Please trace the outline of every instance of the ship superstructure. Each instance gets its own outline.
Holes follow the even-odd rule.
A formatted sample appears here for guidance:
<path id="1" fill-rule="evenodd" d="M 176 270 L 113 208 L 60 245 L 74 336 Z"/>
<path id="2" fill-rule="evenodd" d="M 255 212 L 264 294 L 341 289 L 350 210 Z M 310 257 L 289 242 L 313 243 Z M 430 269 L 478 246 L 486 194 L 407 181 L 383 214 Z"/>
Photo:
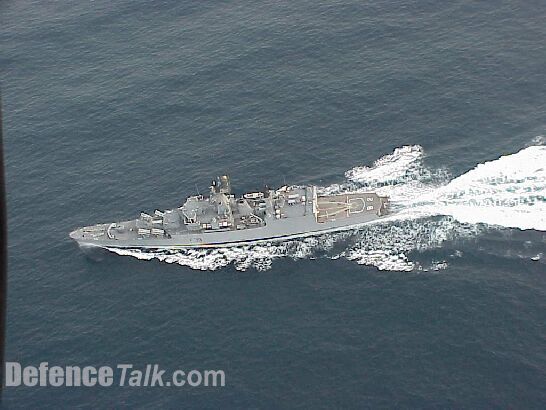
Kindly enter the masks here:
<path id="1" fill-rule="evenodd" d="M 275 190 L 265 187 L 261 191 L 250 192 L 237 196 L 232 193 L 230 177 L 222 176 L 212 181 L 209 195 L 194 195 L 187 198 L 183 205 L 177 208 L 149 213 L 142 212 L 137 219 L 106 224 L 101 224 L 80 228 L 69 235 L 81 245 L 122 248 L 142 248 L 167 249 L 235 246 L 281 240 L 319 234 L 324 232 L 341 230 L 368 223 L 384 216 L 388 211 L 388 198 L 372 192 L 359 193 L 343 193 L 332 195 L 319 195 L 315 186 L 300 187 L 284 186 Z"/>

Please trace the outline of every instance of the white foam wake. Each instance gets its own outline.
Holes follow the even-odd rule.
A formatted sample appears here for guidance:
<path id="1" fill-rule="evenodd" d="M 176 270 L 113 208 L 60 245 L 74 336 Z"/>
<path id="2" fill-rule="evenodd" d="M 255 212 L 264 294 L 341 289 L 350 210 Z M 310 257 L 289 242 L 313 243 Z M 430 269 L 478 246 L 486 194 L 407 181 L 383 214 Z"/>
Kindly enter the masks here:
<path id="1" fill-rule="evenodd" d="M 372 189 L 391 197 L 392 216 L 354 231 L 325 234 L 321 236 L 264 245 L 205 250 L 191 250 L 154 252 L 138 250 L 109 249 L 121 255 L 128 255 L 141 259 L 155 259 L 187 266 L 194 269 L 213 270 L 232 264 L 237 270 L 245 270 L 251 267 L 260 270 L 268 269 L 275 259 L 286 257 L 297 259 L 313 257 L 343 258 L 384 270 L 404 271 L 427 268 L 442 269 L 446 267 L 445 261 L 433 261 L 426 267 L 410 260 L 408 255 L 413 252 L 439 248 L 444 242 L 476 236 L 486 226 L 493 226 L 546 231 L 546 146 L 532 145 L 516 153 L 483 163 L 460 176 L 450 180 L 450 173 L 444 169 L 430 169 L 424 165 L 425 154 L 422 146 L 402 146 L 378 160 L 371 167 L 361 166 L 346 171 L 346 182 L 321 188 L 320 192 L 361 191 Z M 534 139 L 533 144 L 542 144 L 542 140 Z"/>
<path id="2" fill-rule="evenodd" d="M 497 160 L 481 164 L 472 170 L 453 180 L 433 193 L 432 198 L 434 206 L 438 208 L 438 212 L 450 215 L 462 222 L 473 223 L 484 223 L 506 227 L 546 231 L 546 146 L 531 146 L 515 154 L 504 156 Z"/>

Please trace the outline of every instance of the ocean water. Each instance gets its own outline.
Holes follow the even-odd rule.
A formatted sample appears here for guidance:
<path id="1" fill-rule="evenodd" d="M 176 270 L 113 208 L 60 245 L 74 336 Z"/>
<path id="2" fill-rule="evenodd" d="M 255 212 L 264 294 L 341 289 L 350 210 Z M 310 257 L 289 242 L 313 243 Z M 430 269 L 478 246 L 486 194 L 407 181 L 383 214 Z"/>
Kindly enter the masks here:
<path id="1" fill-rule="evenodd" d="M 20 0 L 0 2 L 0 81 L 3 103 L 9 227 L 9 275 L 7 360 L 25 364 L 102 365 L 157 363 L 168 369 L 223 369 L 227 385 L 222 388 L 52 388 L 6 388 L 2 403 L 9 408 L 479 408 L 543 408 L 546 404 L 546 29 L 544 1 L 268 1 L 93 1 L 85 2 Z M 317 184 L 325 192 L 374 188 L 392 196 L 394 213 L 390 219 L 358 230 L 275 244 L 226 250 L 151 253 L 136 250 L 85 255 L 67 236 L 77 226 L 135 217 L 140 211 L 176 207 L 198 186 L 204 190 L 212 176 L 229 172 L 237 191 L 284 184 Z"/>

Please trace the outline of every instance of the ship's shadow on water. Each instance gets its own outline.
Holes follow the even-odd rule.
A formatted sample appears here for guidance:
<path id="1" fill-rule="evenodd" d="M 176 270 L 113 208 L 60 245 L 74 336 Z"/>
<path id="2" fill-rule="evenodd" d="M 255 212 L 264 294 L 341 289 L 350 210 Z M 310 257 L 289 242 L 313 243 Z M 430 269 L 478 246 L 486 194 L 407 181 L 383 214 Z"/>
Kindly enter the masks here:
<path id="1" fill-rule="evenodd" d="M 78 246 L 80 250 L 83 254 L 86 259 L 92 262 L 97 263 L 101 263 L 109 259 L 113 256 L 111 252 L 107 249 L 101 247 L 85 246 Z"/>

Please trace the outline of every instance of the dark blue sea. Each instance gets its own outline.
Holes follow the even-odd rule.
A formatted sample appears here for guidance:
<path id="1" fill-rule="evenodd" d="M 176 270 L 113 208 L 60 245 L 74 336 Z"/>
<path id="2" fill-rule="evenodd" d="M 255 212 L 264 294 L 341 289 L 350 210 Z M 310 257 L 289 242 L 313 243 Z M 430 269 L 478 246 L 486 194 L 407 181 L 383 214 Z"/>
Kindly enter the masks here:
<path id="1" fill-rule="evenodd" d="M 131 1 L 5 0 L 0 3 L 0 83 L 2 94 L 9 225 L 9 286 L 6 360 L 26 365 L 102 366 L 158 364 L 166 369 L 224 369 L 226 387 L 8 387 L 3 392 L 5 408 L 265 408 L 493 408 L 542 409 L 546 407 L 546 7 L 545 1 L 367 1 L 345 0 L 319 1 Z M 67 236 L 75 227 L 138 217 L 139 212 L 178 207 L 197 187 L 204 192 L 213 176 L 229 173 L 237 193 L 269 186 L 315 184 L 325 192 L 374 188 L 392 196 L 393 218 L 355 231 L 281 243 L 217 251 L 170 252 L 84 252 Z"/>

